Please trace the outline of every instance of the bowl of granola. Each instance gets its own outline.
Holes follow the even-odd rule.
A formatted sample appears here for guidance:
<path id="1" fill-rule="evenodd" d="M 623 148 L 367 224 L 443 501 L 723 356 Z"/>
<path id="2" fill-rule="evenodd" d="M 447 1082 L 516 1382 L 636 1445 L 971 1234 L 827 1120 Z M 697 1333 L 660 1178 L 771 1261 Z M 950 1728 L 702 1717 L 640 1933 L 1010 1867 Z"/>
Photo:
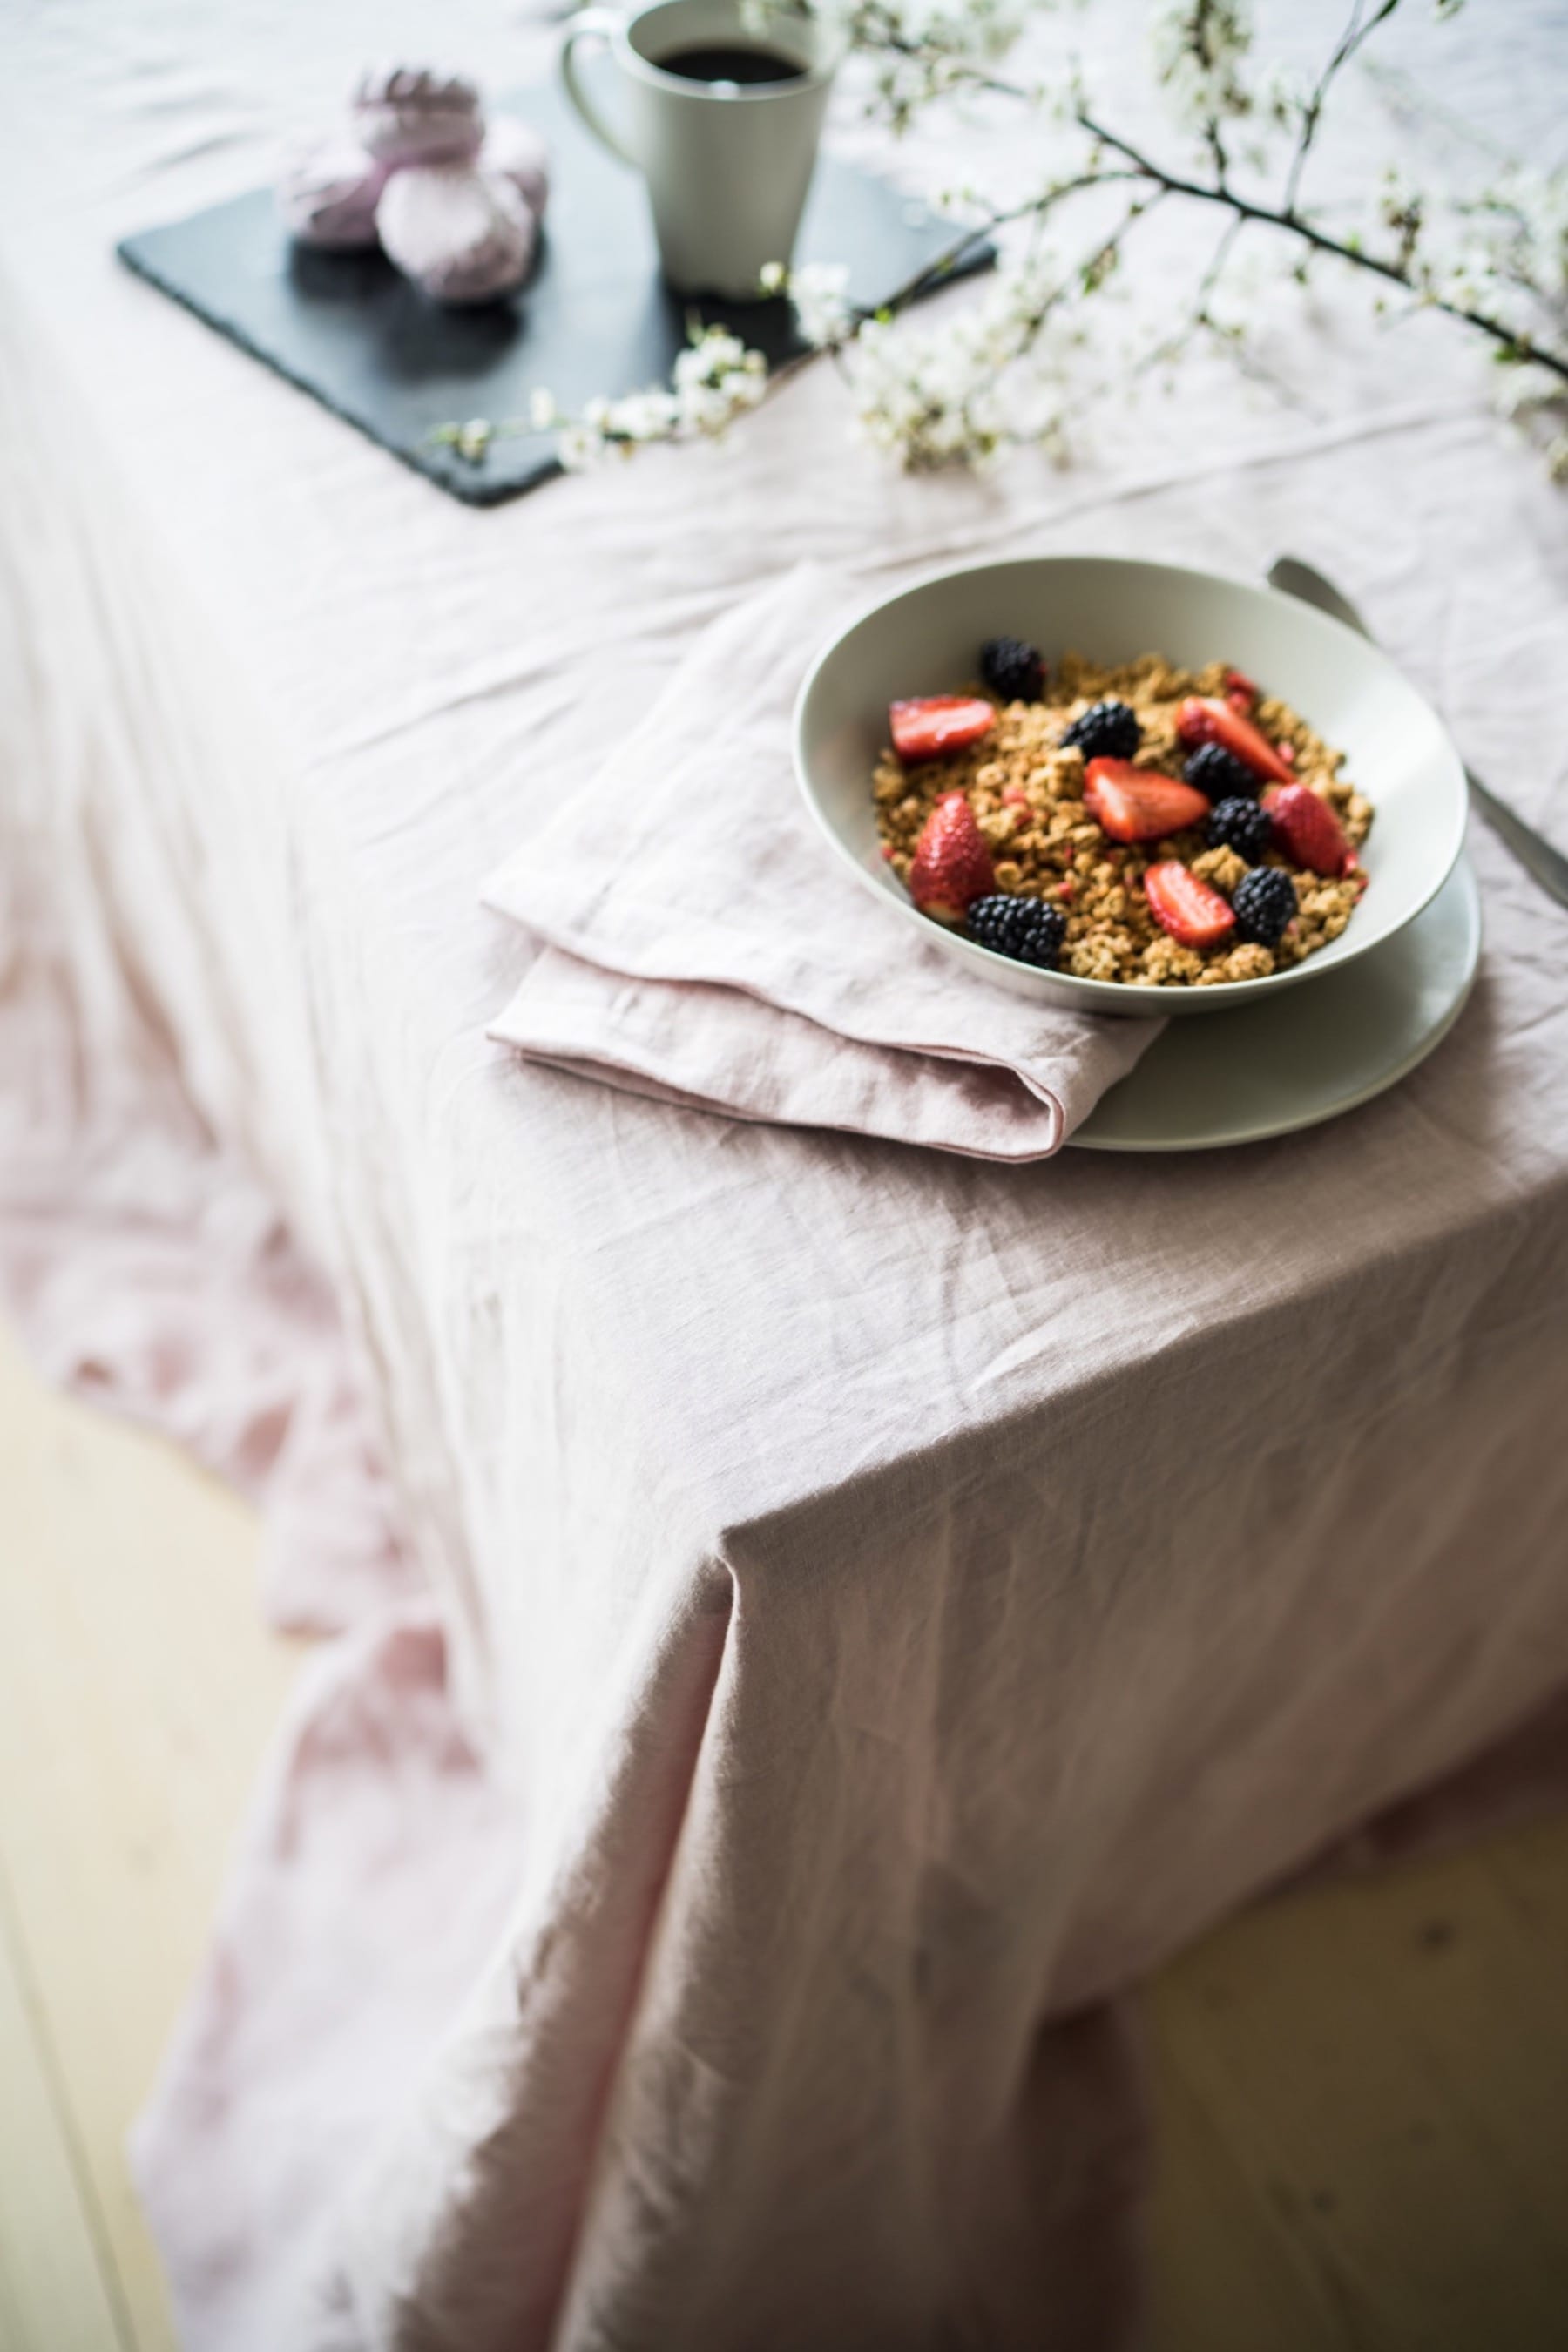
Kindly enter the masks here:
<path id="1" fill-rule="evenodd" d="M 795 711 L 795 767 L 809 808 L 835 851 L 870 888 L 945 949 L 1014 991 L 1102 1013 L 1206 1012 L 1251 1002 L 1353 960 L 1410 922 L 1441 888 L 1462 847 L 1468 794 L 1459 759 L 1437 717 L 1377 646 L 1290 596 L 1190 570 L 1130 560 L 1061 557 L 989 563 L 922 580 L 857 619 L 821 653 L 802 687 Z"/>

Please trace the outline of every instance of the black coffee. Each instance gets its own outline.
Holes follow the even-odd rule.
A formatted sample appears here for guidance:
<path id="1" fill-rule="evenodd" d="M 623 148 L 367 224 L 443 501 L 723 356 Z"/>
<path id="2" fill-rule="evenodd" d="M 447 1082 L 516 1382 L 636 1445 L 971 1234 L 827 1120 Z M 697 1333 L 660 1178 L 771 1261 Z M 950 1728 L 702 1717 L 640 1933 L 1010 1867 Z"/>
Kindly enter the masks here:
<path id="1" fill-rule="evenodd" d="M 692 46 L 657 59 L 659 69 L 695 81 L 752 85 L 784 82 L 804 77 L 805 68 L 786 56 L 760 47 L 718 46 Z"/>

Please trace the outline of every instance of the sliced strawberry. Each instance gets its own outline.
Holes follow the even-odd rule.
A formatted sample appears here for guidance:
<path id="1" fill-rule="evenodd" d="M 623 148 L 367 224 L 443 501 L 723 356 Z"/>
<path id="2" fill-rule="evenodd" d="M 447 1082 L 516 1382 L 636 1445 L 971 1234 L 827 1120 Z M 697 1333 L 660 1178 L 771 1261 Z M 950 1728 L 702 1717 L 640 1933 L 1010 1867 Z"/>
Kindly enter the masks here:
<path id="1" fill-rule="evenodd" d="M 995 889 L 995 879 L 991 856 L 963 793 L 956 792 L 942 795 L 925 822 L 910 864 L 907 885 L 916 906 L 927 915 L 948 924 L 961 924 L 971 901 Z"/>
<path id="2" fill-rule="evenodd" d="M 889 719 L 893 746 L 900 759 L 909 764 L 933 759 L 961 750 L 984 736 L 994 726 L 996 715 L 992 704 L 977 697 L 941 696 L 894 701 L 889 708 Z"/>
<path id="3" fill-rule="evenodd" d="M 1126 844 L 1159 839 L 1206 820 L 1210 804 L 1205 795 L 1191 785 L 1123 760 L 1103 757 L 1090 761 L 1086 771 L 1084 803 L 1089 814 L 1112 840 Z"/>
<path id="4" fill-rule="evenodd" d="M 1233 667 L 1228 667 L 1224 674 L 1225 697 L 1233 706 L 1249 710 L 1255 707 L 1259 698 L 1259 690 L 1255 682 L 1244 673 Z"/>
<path id="5" fill-rule="evenodd" d="M 1280 848 L 1293 863 L 1325 877 L 1341 877 L 1353 861 L 1351 846 L 1330 804 L 1304 782 L 1291 782 L 1265 793 L 1262 803 L 1270 816 Z"/>
<path id="6" fill-rule="evenodd" d="M 1289 782 L 1291 772 L 1275 748 L 1247 717 L 1224 701 L 1190 697 L 1180 704 L 1176 719 L 1177 737 L 1190 750 L 1206 741 L 1217 742 L 1259 775 L 1279 782 Z"/>
<path id="7" fill-rule="evenodd" d="M 1229 935 L 1236 922 L 1232 908 L 1226 898 L 1179 861 L 1170 860 L 1149 867 L 1144 877 L 1144 890 L 1154 919 L 1182 945 L 1199 950 L 1216 946 Z"/>

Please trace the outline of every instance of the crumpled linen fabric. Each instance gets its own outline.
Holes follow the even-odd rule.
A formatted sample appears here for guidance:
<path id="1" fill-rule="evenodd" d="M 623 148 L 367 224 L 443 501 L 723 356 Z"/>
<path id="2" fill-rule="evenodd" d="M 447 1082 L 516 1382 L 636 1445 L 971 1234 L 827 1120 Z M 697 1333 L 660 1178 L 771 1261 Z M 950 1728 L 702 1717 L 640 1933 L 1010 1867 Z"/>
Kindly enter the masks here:
<path id="1" fill-rule="evenodd" d="M 300 2339 L 315 2275 L 330 2245 L 342 2189 L 396 2107 L 394 2087 L 411 2053 L 430 2056 L 501 1931 L 526 1844 L 526 1822 L 465 1738 L 447 1689 L 445 1642 L 428 1605 L 390 1606 L 322 1650 L 305 1670 L 275 1743 L 205 1964 L 132 2142 L 149 2221 L 176 2283 L 183 2343 L 280 2349 Z"/>
<path id="2" fill-rule="evenodd" d="M 70 1068 L 125 1075 L 121 1132 L 139 1123 L 127 1006 L 150 1013 L 200 1129 L 282 1213 L 343 1320 L 352 1381 L 441 1638 L 395 1687 L 399 1628 L 361 1621 L 370 1696 L 331 1715 L 365 1756 L 289 1734 L 195 2009 L 141 2143 L 184 2339 L 201 2352 L 416 2347 L 935 2344 L 956 2331 L 1109 2345 L 1131 2326 L 1128 2193 L 1142 2162 L 1103 2018 L 1078 2047 L 1107 2136 L 1100 2160 L 1068 2114 L 1067 2022 L 1389 1805 L 1405 1807 L 1536 1716 L 1544 1787 L 1568 1646 L 1559 1537 L 1568 1496 L 1557 1407 L 1568 1234 L 1563 919 L 1484 834 L 1473 842 L 1489 939 L 1477 995 L 1438 1055 L 1391 1096 L 1320 1133 L 1183 1165 L 1074 1154 L 1024 1168 L 708 1115 L 561 1076 L 484 1038 L 535 952 L 521 929 L 475 913 L 474 892 L 641 721 L 705 626 L 804 558 L 833 565 L 870 600 L 922 568 L 1028 549 L 1147 553 L 1254 576 L 1286 545 L 1344 579 L 1478 762 L 1549 826 L 1563 821 L 1559 653 L 1568 588 L 1558 515 L 1534 462 L 1487 410 L 1485 367 L 1429 320 L 1379 338 L 1348 296 L 1267 308 L 1258 331 L 1289 404 L 1205 365 L 1059 475 L 1026 458 L 995 482 L 902 482 L 849 446 L 831 372 L 803 376 L 721 448 L 658 454 L 476 519 L 114 269 L 113 236 L 264 181 L 271 152 L 368 47 L 417 36 L 413 7 L 212 11 L 153 0 L 136 12 L 25 12 L 6 86 L 1 541 L 7 613 L 0 885 L 49 911 L 68 986 Z M 1469 114 L 1551 152 L 1529 55 L 1552 29 L 1526 0 L 1503 47 L 1459 17 L 1452 52 Z M 482 1758 L 506 1855 L 448 1943 L 395 1884 L 491 1836 L 464 1758 Z M 289 2190 L 318 2095 L 338 2160 L 303 2216 Z M 383 1963 L 363 2042 L 335 2043 L 375 1919 Z M 490 79 L 523 65 L 479 10 L 462 19 Z M 333 1836 L 340 1801 L 388 1832 Z M 313 1580 L 301 1516 L 289 1574 Z"/>
<path id="3" fill-rule="evenodd" d="M 339 1314 L 323 1278 L 302 1259 L 270 1198 L 240 1160 L 216 1146 L 153 1036 L 131 1063 L 89 1046 L 85 1014 L 58 962 L 40 955 L 37 939 L 0 982 L 0 1280 L 6 1305 L 45 1376 L 94 1402 L 159 1428 L 262 1510 L 261 1602 L 273 1623 L 295 1631 L 332 1633 L 422 1585 L 401 1539 Z"/>
<path id="4" fill-rule="evenodd" d="M 980 1157 L 1016 1162 L 1049 1157 L 1161 1031 L 1158 1019 L 1096 1019 L 1007 993 L 917 936 L 841 873 L 811 826 L 795 784 L 789 733 L 794 698 L 814 653 L 857 603 L 841 583 L 808 563 L 712 625 L 641 724 L 563 810 L 485 884 L 485 902 L 547 943 L 489 1033 L 531 1057 L 649 1096 L 743 1118 L 837 1129 Z"/>

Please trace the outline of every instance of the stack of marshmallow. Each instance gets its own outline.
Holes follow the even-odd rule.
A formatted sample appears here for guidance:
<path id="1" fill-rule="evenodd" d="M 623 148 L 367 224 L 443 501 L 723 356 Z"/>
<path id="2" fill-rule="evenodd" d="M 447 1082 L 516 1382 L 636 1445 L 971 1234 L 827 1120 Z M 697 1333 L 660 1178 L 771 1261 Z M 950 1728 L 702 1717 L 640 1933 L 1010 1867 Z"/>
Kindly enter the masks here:
<path id="1" fill-rule="evenodd" d="M 368 70 L 354 90 L 347 129 L 310 144 L 293 155 L 278 185 L 279 204 L 287 226 L 301 243 L 333 250 L 382 247 L 399 269 L 438 300 L 459 304 L 489 301 L 521 286 L 532 265 L 549 189 L 544 144 L 522 121 L 503 115 L 486 121 L 476 87 L 467 79 L 418 68 Z"/>

